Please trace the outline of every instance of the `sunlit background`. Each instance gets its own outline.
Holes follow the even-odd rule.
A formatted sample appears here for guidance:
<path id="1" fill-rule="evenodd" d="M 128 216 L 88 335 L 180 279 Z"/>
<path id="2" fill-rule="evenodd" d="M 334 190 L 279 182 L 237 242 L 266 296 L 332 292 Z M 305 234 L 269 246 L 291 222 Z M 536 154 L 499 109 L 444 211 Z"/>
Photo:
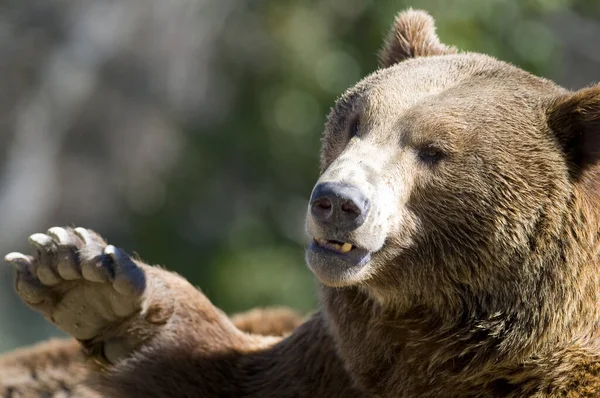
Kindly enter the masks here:
<path id="1" fill-rule="evenodd" d="M 442 41 L 462 49 L 490 54 L 575 89 L 600 79 L 600 2 L 593 0 L 433 0 L 408 2 L 384 0 L 254 0 L 2 0 L 0 8 L 0 252 L 28 251 L 27 236 L 55 225 L 87 226 L 101 232 L 110 242 L 136 253 L 149 262 L 168 266 L 201 287 L 215 303 L 229 313 L 260 305 L 285 304 L 307 312 L 317 306 L 312 276 L 303 264 L 303 219 L 309 193 L 318 174 L 319 135 L 326 115 L 338 94 L 378 67 L 375 55 L 396 12 L 409 6 L 426 9 L 435 16 Z M 29 309 L 13 294 L 11 268 L 0 265 L 0 352 L 60 333 Z"/>

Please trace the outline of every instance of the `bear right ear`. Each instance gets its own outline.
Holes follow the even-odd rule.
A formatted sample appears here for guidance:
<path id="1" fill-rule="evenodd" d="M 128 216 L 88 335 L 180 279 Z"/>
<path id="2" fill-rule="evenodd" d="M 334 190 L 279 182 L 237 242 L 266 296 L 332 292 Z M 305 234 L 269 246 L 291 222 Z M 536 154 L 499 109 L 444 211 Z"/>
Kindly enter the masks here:
<path id="1" fill-rule="evenodd" d="M 572 169 L 571 174 L 576 177 L 587 169 L 600 163 L 600 84 L 574 92 L 562 95 L 552 101 L 547 111 L 548 125 L 558 139 L 564 153 L 567 158 Z"/>
<path id="2" fill-rule="evenodd" d="M 442 44 L 439 39 L 435 31 L 435 24 L 433 19 L 426 11 L 409 9 L 402 12 L 397 16 L 380 52 L 379 57 L 381 67 L 389 67 L 406 59 L 418 57 L 438 55 L 453 54 L 457 52 L 456 48 Z"/>

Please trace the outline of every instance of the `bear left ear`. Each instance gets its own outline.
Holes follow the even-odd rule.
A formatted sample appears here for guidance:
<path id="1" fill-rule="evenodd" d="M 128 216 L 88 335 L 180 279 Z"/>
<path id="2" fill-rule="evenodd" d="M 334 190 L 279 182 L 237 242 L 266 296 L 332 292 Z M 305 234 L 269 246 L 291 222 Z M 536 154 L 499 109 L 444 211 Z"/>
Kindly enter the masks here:
<path id="1" fill-rule="evenodd" d="M 426 11 L 409 9 L 402 12 L 397 16 L 380 52 L 379 57 L 381 67 L 389 67 L 406 59 L 418 57 L 438 55 L 452 54 L 457 52 L 456 48 L 441 43 L 435 31 L 435 24 L 433 19 Z"/>
<path id="2" fill-rule="evenodd" d="M 600 84 L 561 96 L 552 101 L 547 112 L 549 126 L 554 133 L 570 163 L 574 168 L 574 174 L 577 175 L 582 171 L 600 162 Z"/>

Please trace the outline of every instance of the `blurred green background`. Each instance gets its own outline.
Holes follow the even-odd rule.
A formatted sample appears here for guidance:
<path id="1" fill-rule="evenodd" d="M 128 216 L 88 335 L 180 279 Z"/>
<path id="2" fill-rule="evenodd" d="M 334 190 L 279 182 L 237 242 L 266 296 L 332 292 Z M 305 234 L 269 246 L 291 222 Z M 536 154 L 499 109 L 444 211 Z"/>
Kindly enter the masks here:
<path id="1" fill-rule="evenodd" d="M 464 50 L 488 53 L 575 89 L 600 78 L 600 2 L 593 0 L 427 0 L 423 1 L 357 0 L 288 1 L 284 0 L 122 0 L 5 0 L 0 3 L 0 251 L 28 250 L 26 236 L 56 225 L 82 225 L 99 231 L 112 243 L 139 254 L 146 261 L 176 270 L 204 290 L 215 304 L 229 312 L 278 303 L 308 312 L 316 306 L 313 277 L 303 264 L 303 220 L 308 196 L 318 175 L 319 136 L 328 110 L 344 90 L 377 68 L 376 54 L 396 12 L 409 6 L 426 9 L 435 17 L 441 39 Z M 17 300 L 12 289 L 12 271 L 6 266 L 0 267 L 0 352 L 59 334 L 55 329 Z"/>

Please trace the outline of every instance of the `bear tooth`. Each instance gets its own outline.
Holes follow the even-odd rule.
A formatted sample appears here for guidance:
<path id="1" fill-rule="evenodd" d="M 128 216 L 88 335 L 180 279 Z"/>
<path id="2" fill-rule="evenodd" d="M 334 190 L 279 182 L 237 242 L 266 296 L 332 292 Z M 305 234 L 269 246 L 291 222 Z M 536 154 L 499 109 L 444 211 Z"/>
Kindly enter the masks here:
<path id="1" fill-rule="evenodd" d="M 350 251 L 352 248 L 352 244 L 348 243 L 344 243 L 341 247 L 340 250 L 342 253 L 346 253 Z"/>

